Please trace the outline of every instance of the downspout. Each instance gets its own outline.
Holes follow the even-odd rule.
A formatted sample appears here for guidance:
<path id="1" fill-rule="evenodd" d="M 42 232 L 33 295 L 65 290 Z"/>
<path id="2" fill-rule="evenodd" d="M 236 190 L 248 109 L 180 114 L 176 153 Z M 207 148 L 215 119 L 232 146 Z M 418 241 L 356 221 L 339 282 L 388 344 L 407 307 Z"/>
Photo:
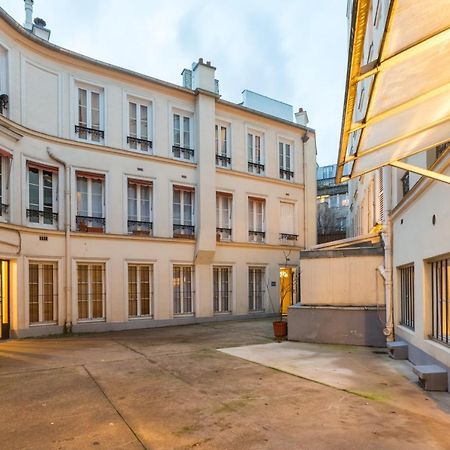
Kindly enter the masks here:
<path id="1" fill-rule="evenodd" d="M 47 152 L 50 158 L 56 161 L 64 167 L 65 175 L 65 188 L 64 192 L 65 202 L 65 222 L 64 226 L 65 230 L 65 274 L 64 287 L 65 293 L 66 315 L 64 326 L 64 333 L 72 333 L 72 291 L 71 268 L 71 247 L 70 243 L 71 233 L 70 227 L 71 209 L 70 175 L 70 166 L 64 161 L 56 157 L 47 147 Z"/>

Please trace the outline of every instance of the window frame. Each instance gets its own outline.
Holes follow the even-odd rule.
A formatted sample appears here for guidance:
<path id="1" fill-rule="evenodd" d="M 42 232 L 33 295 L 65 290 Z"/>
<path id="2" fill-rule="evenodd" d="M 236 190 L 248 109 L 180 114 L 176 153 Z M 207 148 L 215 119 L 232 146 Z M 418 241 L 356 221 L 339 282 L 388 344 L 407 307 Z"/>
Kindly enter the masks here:
<path id="1" fill-rule="evenodd" d="M 172 294 L 173 316 L 195 316 L 195 266 L 190 264 L 181 264 L 173 264 L 172 269 Z M 184 282 L 184 275 L 181 270 L 186 268 L 190 268 L 190 298 L 185 297 Z M 177 298 L 176 294 L 175 285 L 175 280 L 176 278 L 175 273 L 176 269 L 180 269 L 180 287 L 179 291 L 181 295 L 179 299 L 180 303 L 179 308 L 176 307 Z M 190 302 L 191 307 L 189 312 L 186 307 L 185 302 Z M 181 310 L 176 313 L 177 309 Z"/>
<path id="2" fill-rule="evenodd" d="M 139 221 L 142 225 L 148 223 L 149 235 L 153 235 L 153 185 L 152 181 L 134 178 L 135 177 L 126 177 L 126 195 L 127 201 L 126 205 L 127 213 L 127 234 L 137 234 L 130 231 L 130 222 L 136 222 L 137 226 Z M 149 190 L 149 220 L 147 221 L 142 220 L 142 188 L 146 186 Z M 129 192 L 130 184 L 136 185 L 136 219 L 132 219 L 130 215 L 130 206 L 129 208 L 130 201 Z"/>
<path id="3" fill-rule="evenodd" d="M 175 231 L 175 226 L 182 227 L 192 227 L 192 233 L 186 233 L 186 237 L 190 237 L 195 238 L 195 231 L 196 225 L 195 215 L 196 199 L 196 191 L 193 187 L 177 185 L 173 185 L 172 192 L 172 223 L 173 237 L 182 237 L 182 235 L 178 235 Z M 191 195 L 192 202 L 191 205 L 191 223 L 186 223 L 185 214 L 185 195 L 188 191 Z M 175 204 L 175 191 L 180 191 L 180 215 L 179 224 L 175 223 L 175 216 L 174 212 Z"/>
<path id="4" fill-rule="evenodd" d="M 231 128 L 230 124 L 220 121 L 216 121 L 215 126 L 215 149 L 216 167 L 229 169 L 232 167 L 231 148 Z M 223 153 L 221 137 L 220 130 L 225 129 L 226 138 L 225 141 L 225 153 Z"/>
<path id="5" fill-rule="evenodd" d="M 195 149 L 194 132 L 195 134 L 194 125 L 194 114 L 187 111 L 177 109 L 173 109 L 171 118 L 172 144 L 172 158 L 178 160 L 188 162 L 195 162 Z M 180 138 L 179 143 L 176 143 L 175 120 L 175 116 L 178 116 L 180 120 L 180 126 L 179 130 Z M 185 119 L 189 119 L 189 141 L 187 146 L 185 140 L 185 128 L 184 130 Z M 180 155 L 175 155 L 177 151 Z"/>
<path id="6" fill-rule="evenodd" d="M 127 95 L 125 105 L 127 113 L 126 116 L 126 140 L 125 145 L 128 150 L 142 154 L 153 154 L 153 125 L 154 121 L 153 112 L 153 104 L 152 100 L 140 98 L 132 95 Z M 136 136 L 131 136 L 131 127 L 130 104 L 136 104 Z M 142 126 L 141 113 L 141 107 L 147 107 L 147 138 L 142 137 L 141 126 Z M 138 142 L 142 140 L 148 142 L 148 149 L 142 149 L 146 142 Z M 136 148 L 132 148 L 132 140 L 136 139 Z"/>
<path id="7" fill-rule="evenodd" d="M 248 242 L 264 243 L 266 240 L 266 199 L 257 197 L 249 196 L 247 203 L 248 237 Z M 256 208 L 255 207 L 255 203 L 262 203 L 262 214 L 260 230 L 256 229 L 255 225 L 257 216 Z M 253 205 L 253 212 L 251 215 L 250 208 L 250 203 L 254 204 Z M 253 239 L 250 238 L 252 232 L 253 234 Z M 258 236 L 262 237 L 258 240 Z"/>
<path id="8" fill-rule="evenodd" d="M 233 266 L 229 265 L 212 265 L 213 277 L 212 276 L 213 283 L 213 312 L 215 315 L 228 314 L 232 314 L 233 292 Z M 227 283 L 228 289 L 226 292 L 227 294 L 224 299 L 223 291 L 220 288 L 222 285 L 222 271 L 226 269 L 228 278 Z M 219 276 L 218 275 L 217 285 L 220 287 L 216 292 L 215 288 L 216 284 L 215 279 L 216 272 Z M 225 301 L 228 307 L 224 309 Z M 218 294 L 216 299 L 216 293 Z"/>
<path id="9" fill-rule="evenodd" d="M 216 232 L 221 241 L 232 241 L 233 225 L 233 197 L 231 194 L 219 191 L 216 191 Z M 226 198 L 228 205 L 228 219 L 227 217 L 228 226 L 224 226 L 226 225 L 223 220 L 223 214 L 224 210 L 222 200 Z"/>
<path id="10" fill-rule="evenodd" d="M 293 142 L 283 139 L 278 139 L 278 154 L 279 174 L 279 178 L 288 181 L 295 181 L 294 160 L 294 149 Z M 286 150 L 286 146 L 290 146 L 288 152 Z M 289 159 L 289 165 L 286 164 Z M 287 158 L 288 153 L 289 154 L 289 158 Z"/>
<path id="11" fill-rule="evenodd" d="M 106 176 L 102 173 L 92 173 L 92 177 L 89 172 L 80 169 L 75 171 L 75 189 L 76 195 L 74 200 L 75 204 L 74 210 L 75 212 L 75 227 L 77 231 L 81 231 L 76 219 L 78 217 L 87 217 L 88 222 L 94 222 L 96 221 L 101 224 L 104 233 L 106 230 Z M 92 207 L 92 180 L 101 181 L 102 189 L 102 200 L 101 204 L 102 208 L 102 216 L 93 216 Z M 78 178 L 85 178 L 87 181 L 87 216 L 80 214 L 79 203 L 80 192 L 78 188 Z M 101 227 L 93 227 L 97 229 Z"/>
<path id="12" fill-rule="evenodd" d="M 246 141 L 247 157 L 248 173 L 256 175 L 264 176 L 266 168 L 265 165 L 265 145 L 264 138 L 265 136 L 263 132 L 252 129 L 246 129 Z M 256 157 L 256 153 L 257 147 L 256 145 L 257 137 L 259 138 L 259 161 Z M 250 138 L 251 140 L 251 146 L 250 143 Z"/>
<path id="13" fill-rule="evenodd" d="M 94 85 L 80 81 L 75 81 L 75 116 L 74 139 L 81 142 L 98 145 L 105 145 L 105 100 L 104 102 L 105 91 L 103 87 Z M 85 127 L 92 130 L 98 130 L 92 126 L 92 94 L 94 93 L 99 95 L 99 124 L 98 133 L 94 133 L 86 132 L 86 139 L 80 137 L 80 132 L 76 131 L 76 127 Z M 86 91 L 86 125 L 81 125 L 80 116 L 80 101 L 79 96 L 80 89 Z M 93 139 L 93 135 L 98 134 L 98 140 Z"/>
<path id="14" fill-rule="evenodd" d="M 127 314 L 128 320 L 145 319 L 153 318 L 154 310 L 154 263 L 138 262 L 127 262 Z M 149 314 L 142 314 L 141 277 L 141 271 L 138 269 L 142 269 L 147 267 L 149 278 L 149 304 L 148 306 Z M 136 315 L 130 315 L 130 267 L 136 267 Z"/>
<path id="15" fill-rule="evenodd" d="M 415 331 L 415 269 L 414 262 L 397 268 L 397 271 L 399 282 L 400 317 L 399 324 L 411 330 Z"/>
<path id="16" fill-rule="evenodd" d="M 0 221 L 7 221 L 9 217 L 10 199 L 11 199 L 10 192 L 10 185 L 11 163 L 11 158 L 6 156 L 0 155 Z"/>
<path id="17" fill-rule="evenodd" d="M 267 291 L 267 273 L 266 266 L 256 265 L 248 265 L 247 276 L 248 280 L 247 284 L 248 294 L 248 309 L 250 313 L 255 312 L 263 312 L 265 311 Z M 257 270 L 262 272 L 261 280 L 263 289 L 260 291 L 252 290 L 250 289 L 253 277 L 253 282 L 256 286 L 256 277 L 251 275 L 252 271 L 254 272 L 253 275 L 255 275 Z M 257 308 L 256 295 L 259 291 L 262 294 L 261 299 L 261 308 Z M 254 308 L 251 307 L 253 304 Z"/>
<path id="18" fill-rule="evenodd" d="M 106 261 L 91 261 L 77 260 L 75 264 L 76 304 L 77 315 L 76 313 L 77 323 L 106 322 L 107 315 L 106 312 L 107 288 L 106 265 Z M 92 295 L 92 272 L 91 268 L 94 266 L 101 266 L 102 280 L 102 317 L 92 317 L 93 308 Z M 79 267 L 81 266 L 88 266 L 87 274 L 88 273 L 87 283 L 88 309 L 88 318 L 80 318 L 80 298 Z"/>

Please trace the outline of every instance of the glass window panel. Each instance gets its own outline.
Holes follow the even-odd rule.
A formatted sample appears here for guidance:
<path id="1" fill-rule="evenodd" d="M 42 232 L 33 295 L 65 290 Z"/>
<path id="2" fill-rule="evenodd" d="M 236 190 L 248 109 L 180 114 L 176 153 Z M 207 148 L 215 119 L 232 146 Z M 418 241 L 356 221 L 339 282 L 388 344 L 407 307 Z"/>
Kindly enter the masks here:
<path id="1" fill-rule="evenodd" d="M 87 319 L 89 314 L 89 309 L 88 304 L 89 306 L 88 285 L 88 265 L 78 265 L 77 275 L 78 277 L 78 319 Z"/>
<path id="2" fill-rule="evenodd" d="M 148 139 L 148 111 L 147 106 L 141 105 L 140 108 L 140 134 L 141 139 L 149 140 Z"/>
<path id="3" fill-rule="evenodd" d="M 78 121 L 79 119 L 79 125 L 82 126 L 86 127 L 87 125 L 87 91 L 84 89 L 78 89 L 78 94 L 79 116 Z"/>
<path id="4" fill-rule="evenodd" d="M 150 188 L 147 186 L 141 186 L 140 189 L 140 196 L 141 196 L 140 200 L 141 216 L 140 220 L 145 222 L 149 222 L 151 221 L 150 214 Z"/>
<path id="5" fill-rule="evenodd" d="M 219 154 L 219 126 L 217 125 L 215 125 L 215 145 L 216 155 Z"/>
<path id="6" fill-rule="evenodd" d="M 133 265 L 128 265 L 128 289 L 129 311 L 129 316 L 137 316 L 137 266 Z"/>
<path id="7" fill-rule="evenodd" d="M 252 134 L 248 134 L 247 140 L 248 152 L 248 161 L 253 162 L 253 136 Z"/>
<path id="8" fill-rule="evenodd" d="M 29 209 L 39 210 L 39 170 L 34 168 L 29 168 L 28 175 L 29 173 Z M 30 221 L 34 218 L 31 216 Z M 37 217 L 37 221 L 39 220 Z"/>
<path id="9" fill-rule="evenodd" d="M 95 180 L 91 180 L 92 198 L 92 217 L 103 217 L 103 182 L 99 180 Z"/>
<path id="10" fill-rule="evenodd" d="M 179 190 L 174 190 L 173 197 L 173 223 L 177 225 L 181 224 L 181 191 Z"/>
<path id="11" fill-rule="evenodd" d="M 221 152 L 223 156 L 226 156 L 227 154 L 227 128 L 225 127 L 221 127 Z"/>
<path id="12" fill-rule="evenodd" d="M 187 148 L 190 148 L 190 118 L 188 117 L 183 117 L 183 146 Z M 185 158 L 189 159 L 191 157 L 187 154 L 185 154 Z"/>
<path id="13" fill-rule="evenodd" d="M 103 265 L 91 265 L 91 291 L 92 313 L 92 318 L 103 318 Z"/>
<path id="14" fill-rule="evenodd" d="M 88 180 L 83 177 L 77 177 L 77 207 L 78 215 L 84 216 L 88 216 Z"/>
<path id="15" fill-rule="evenodd" d="M 181 146 L 180 138 L 181 140 L 180 133 L 180 117 L 178 114 L 174 114 L 174 145 L 179 146 Z"/>
<path id="16" fill-rule="evenodd" d="M 54 321 L 54 302 L 55 298 L 54 285 L 54 266 L 49 264 L 45 264 L 42 266 L 43 282 L 43 321 Z"/>
<path id="17" fill-rule="evenodd" d="M 138 220 L 137 217 L 137 187 L 135 184 L 129 183 L 128 186 L 128 219 L 131 220 Z"/>
<path id="18" fill-rule="evenodd" d="M 29 319 L 30 323 L 34 323 L 39 321 L 39 271 L 38 264 L 30 264 L 29 267 Z"/>
<path id="19" fill-rule="evenodd" d="M 137 115 L 136 107 L 137 107 L 135 103 L 131 102 L 129 104 L 129 133 L 130 137 L 137 137 L 137 120 L 136 113 Z M 135 149 L 137 146 L 135 142 L 130 142 L 130 147 Z"/>

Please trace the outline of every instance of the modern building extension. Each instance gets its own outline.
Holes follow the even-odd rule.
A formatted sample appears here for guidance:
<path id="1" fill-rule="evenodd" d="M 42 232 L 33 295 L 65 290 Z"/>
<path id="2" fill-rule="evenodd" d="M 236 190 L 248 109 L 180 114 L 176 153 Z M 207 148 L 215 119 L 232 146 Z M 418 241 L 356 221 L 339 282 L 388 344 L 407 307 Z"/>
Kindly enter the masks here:
<path id="1" fill-rule="evenodd" d="M 94 60 L 51 44 L 44 20 L 32 19 L 32 1 L 27 0 L 27 18 L 24 28 L 0 8 L 0 196 L 1 338 L 45 335 L 70 330 L 79 332 L 146 327 L 243 316 L 254 317 L 279 310 L 280 279 L 295 284 L 299 250 L 316 243 L 315 131 L 307 126 L 304 110 L 293 115 L 292 107 L 246 90 L 243 105 L 221 100 L 213 65 L 201 59 L 183 72 L 182 87 Z"/>

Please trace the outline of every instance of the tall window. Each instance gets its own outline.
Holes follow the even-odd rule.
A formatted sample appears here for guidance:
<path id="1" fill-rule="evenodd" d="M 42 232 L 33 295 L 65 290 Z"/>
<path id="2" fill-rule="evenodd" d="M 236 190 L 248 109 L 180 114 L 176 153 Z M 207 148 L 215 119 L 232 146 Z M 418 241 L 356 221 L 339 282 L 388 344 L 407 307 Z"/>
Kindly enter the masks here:
<path id="1" fill-rule="evenodd" d="M 189 116 L 178 114 L 177 113 L 173 115 L 173 154 L 175 158 L 192 161 L 194 158 L 193 139 L 192 132 L 192 118 Z"/>
<path id="2" fill-rule="evenodd" d="M 280 202 L 280 238 L 286 240 L 295 240 L 299 237 L 295 232 L 295 206 L 293 203 L 285 202 Z"/>
<path id="3" fill-rule="evenodd" d="M 249 241 L 254 242 L 264 242 L 265 238 L 265 200 L 256 198 L 248 198 L 248 212 L 249 234 Z"/>
<path id="4" fill-rule="evenodd" d="M 450 338 L 450 258 L 445 258 L 431 263 L 431 281 L 432 333 L 432 337 L 436 340 L 444 343 L 448 345 Z"/>
<path id="5" fill-rule="evenodd" d="M 174 186 L 173 193 L 173 233 L 174 237 L 183 237 L 192 238 L 195 236 L 194 213 L 194 200 L 195 192 L 192 188 L 180 186 Z"/>
<path id="6" fill-rule="evenodd" d="M 77 263 L 77 270 L 78 304 L 78 320 L 85 320 L 104 319 L 105 315 L 104 311 L 105 307 L 105 287 L 104 278 L 105 268 L 104 264 L 98 263 Z"/>
<path id="7" fill-rule="evenodd" d="M 219 124 L 215 124 L 215 135 L 216 165 L 220 167 L 224 167 L 228 168 L 231 167 L 231 155 L 229 147 L 229 130 L 227 126 Z"/>
<path id="8" fill-rule="evenodd" d="M 414 266 L 410 265 L 399 269 L 400 281 L 400 292 L 401 312 L 400 323 L 405 326 L 414 329 L 415 322 L 414 299 Z"/>
<path id="9" fill-rule="evenodd" d="M 129 101 L 129 129 L 127 138 L 127 142 L 130 149 L 139 150 L 149 152 L 152 147 L 152 143 L 150 135 L 151 129 L 151 110 L 149 105 L 140 103 L 136 101 Z"/>
<path id="10" fill-rule="evenodd" d="M 193 314 L 194 310 L 193 302 L 194 300 L 194 282 L 193 278 L 194 274 L 194 270 L 192 266 L 177 266 L 179 265 L 173 267 L 173 288 L 174 310 L 174 314 L 178 315 L 187 314 Z"/>
<path id="11" fill-rule="evenodd" d="M 292 157 L 291 145 L 283 142 L 279 142 L 279 163 L 280 177 L 281 179 L 292 180 L 294 179 L 294 175 Z"/>
<path id="12" fill-rule="evenodd" d="M 251 173 L 260 174 L 264 174 L 265 167 L 264 164 L 264 157 L 262 147 L 262 136 L 258 134 L 252 133 L 248 133 L 247 136 L 248 160 L 248 171 Z"/>
<path id="13" fill-rule="evenodd" d="M 148 181 L 136 179 L 128 179 L 128 231 L 130 234 L 143 235 L 151 235 L 152 231 L 152 183 Z"/>
<path id="14" fill-rule="evenodd" d="M 0 209 L 0 216 L 3 217 L 7 215 L 9 207 L 9 197 L 8 193 L 9 189 L 8 183 L 9 177 L 9 167 L 11 155 L 7 152 L 0 149 Z"/>
<path id="15" fill-rule="evenodd" d="M 93 232 L 104 232 L 105 228 L 104 207 L 104 176 L 100 174 L 89 173 L 85 172 L 77 172 L 76 176 L 77 182 L 77 213 L 76 222 L 78 231 Z"/>
<path id="16" fill-rule="evenodd" d="M 222 313 L 231 311 L 232 288 L 232 267 L 219 266 L 221 267 L 213 267 L 213 305 L 215 313 Z"/>
<path id="17" fill-rule="evenodd" d="M 58 220 L 57 205 L 57 196 L 58 170 L 53 167 L 27 162 L 28 188 L 28 207 L 26 212 L 28 220 L 31 223 L 46 225 L 56 225 Z"/>
<path id="18" fill-rule="evenodd" d="M 249 283 L 248 287 L 249 297 L 249 311 L 260 311 L 264 309 L 265 283 L 265 268 L 261 267 L 249 267 Z"/>
<path id="19" fill-rule="evenodd" d="M 129 317 L 135 317 L 150 316 L 152 313 L 153 278 L 153 266 L 145 264 L 128 264 L 128 313 Z"/>
<path id="20" fill-rule="evenodd" d="M 79 138 L 90 142 L 99 142 L 104 138 L 103 121 L 102 103 L 103 99 L 102 90 L 100 89 L 84 87 L 77 87 L 78 97 L 78 125 L 75 126 L 75 131 L 78 135 Z"/>
<path id="21" fill-rule="evenodd" d="M 222 240 L 230 240 L 232 233 L 232 222 L 231 218 L 232 210 L 232 197 L 230 194 L 222 193 L 216 193 L 216 230 L 218 237 Z"/>
<path id="22" fill-rule="evenodd" d="M 56 322 L 57 318 L 57 300 L 58 296 L 57 287 L 57 264 L 53 262 L 30 262 L 29 267 L 29 323 L 36 323 Z"/>
<path id="23" fill-rule="evenodd" d="M 0 95 L 4 94 L 8 95 L 7 76 L 7 63 L 8 59 L 7 56 L 8 54 L 6 49 L 0 46 Z M 9 102 L 7 97 L 3 97 L 0 101 L 0 114 L 6 115 L 9 106 Z"/>

